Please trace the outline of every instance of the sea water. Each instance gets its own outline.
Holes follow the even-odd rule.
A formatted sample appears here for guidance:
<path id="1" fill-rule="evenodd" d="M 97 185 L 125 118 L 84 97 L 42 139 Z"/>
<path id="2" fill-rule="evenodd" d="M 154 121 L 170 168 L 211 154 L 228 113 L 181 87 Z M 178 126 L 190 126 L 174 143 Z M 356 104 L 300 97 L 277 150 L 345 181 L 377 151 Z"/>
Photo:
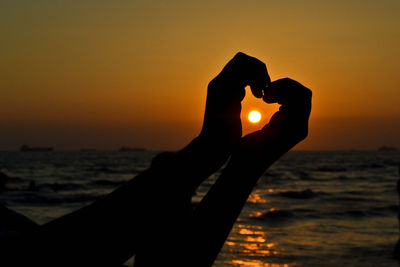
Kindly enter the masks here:
<path id="1" fill-rule="evenodd" d="M 214 265 L 219 266 L 398 266 L 398 262 L 392 258 L 393 248 L 398 239 L 397 205 L 398 201 L 396 186 L 400 161 L 400 151 L 291 151 L 274 164 L 259 180 Z M 148 151 L 129 151 L 123 152 L 91 151 L 59 152 L 0 152 L 0 171 L 10 177 L 7 183 L 7 191 L 0 193 L 0 202 L 41 224 L 87 205 L 112 191 L 148 167 L 151 160 L 158 152 Z M 200 186 L 193 200 L 198 203 L 218 176 L 216 173 Z"/>

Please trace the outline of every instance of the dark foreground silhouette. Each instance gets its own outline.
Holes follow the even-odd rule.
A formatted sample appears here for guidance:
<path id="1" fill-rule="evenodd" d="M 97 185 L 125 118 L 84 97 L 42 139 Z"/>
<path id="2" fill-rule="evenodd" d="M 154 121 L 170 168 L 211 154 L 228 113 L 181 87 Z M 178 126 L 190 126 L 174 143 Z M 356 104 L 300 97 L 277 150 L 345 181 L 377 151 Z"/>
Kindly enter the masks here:
<path id="1" fill-rule="evenodd" d="M 239 52 L 208 85 L 206 108 L 202 130 L 198 137 L 180 151 L 162 153 L 156 156 L 148 169 L 104 198 L 72 213 L 40 226 L 35 225 L 22 216 L 3 208 L 1 216 L 7 216 L 10 231 L 5 231 L 0 241 L 0 266 L 120 266 L 133 255 L 136 255 L 135 266 L 211 266 L 218 254 L 258 179 L 271 164 L 308 135 L 308 120 L 311 108 L 311 91 L 297 82 L 287 78 L 271 82 L 265 63 Z M 262 99 L 267 103 L 281 103 L 279 111 L 274 114 L 268 124 L 260 130 L 243 137 L 240 117 L 241 105 L 248 84 L 254 96 Z M 230 158 L 220 176 L 200 203 L 193 209 L 190 202 L 192 196 L 197 187 L 211 174 L 217 171 Z M 154 243 L 163 244 L 158 248 L 154 247 Z"/>

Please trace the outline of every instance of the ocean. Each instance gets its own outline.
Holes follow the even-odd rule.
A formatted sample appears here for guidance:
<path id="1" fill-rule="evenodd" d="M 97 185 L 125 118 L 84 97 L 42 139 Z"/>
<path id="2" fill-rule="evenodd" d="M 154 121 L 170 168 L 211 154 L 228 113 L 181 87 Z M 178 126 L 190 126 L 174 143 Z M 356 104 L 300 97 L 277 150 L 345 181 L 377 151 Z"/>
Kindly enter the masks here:
<path id="1" fill-rule="evenodd" d="M 398 266 L 398 261 L 392 257 L 394 247 L 399 237 L 399 227 L 397 218 L 398 202 L 396 183 L 399 178 L 400 151 L 291 151 L 275 163 L 259 180 L 214 265 L 219 267 L 226 266 L 278 267 L 283 266 Z M 8 176 L 7 190 L 0 194 L 0 202 L 41 224 L 85 206 L 115 189 L 148 167 L 151 160 L 157 153 L 153 151 L 64 151 L 66 152 L 0 152 L 0 171 Z M 218 175 L 218 172 L 203 183 L 193 198 L 194 203 L 200 201 Z"/>

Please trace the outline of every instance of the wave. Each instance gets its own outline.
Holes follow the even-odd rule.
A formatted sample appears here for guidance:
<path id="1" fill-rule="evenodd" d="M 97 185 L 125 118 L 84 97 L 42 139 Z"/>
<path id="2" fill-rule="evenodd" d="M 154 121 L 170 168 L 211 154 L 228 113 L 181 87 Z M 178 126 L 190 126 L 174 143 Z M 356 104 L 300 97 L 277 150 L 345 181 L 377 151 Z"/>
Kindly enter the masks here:
<path id="1" fill-rule="evenodd" d="M 50 189 L 55 192 L 64 191 L 80 190 L 83 189 L 83 185 L 82 184 L 70 183 L 42 183 L 44 184 L 40 184 L 37 186 L 39 190 L 40 191 L 44 189 Z"/>
<path id="2" fill-rule="evenodd" d="M 343 172 L 347 171 L 347 169 L 342 167 L 334 166 L 322 166 L 318 168 L 317 167 L 316 171 L 323 172 Z"/>
<path id="3" fill-rule="evenodd" d="M 358 209 L 360 210 L 352 209 L 354 210 L 340 211 L 325 213 L 321 213 L 320 215 L 324 217 L 335 218 L 344 218 L 342 217 L 349 218 L 362 218 L 367 217 L 382 216 L 389 215 L 384 213 L 386 212 L 379 211 L 372 209 L 363 210 L 365 209 Z"/>
<path id="4" fill-rule="evenodd" d="M 378 168 L 382 168 L 386 167 L 382 164 L 374 163 L 369 163 L 365 164 L 361 164 L 356 166 L 356 169 L 364 169 L 373 168 L 371 169 Z"/>
<path id="5" fill-rule="evenodd" d="M 397 205 L 387 205 L 389 206 L 373 207 L 370 210 L 374 212 L 380 213 L 381 214 L 385 214 L 390 213 L 391 215 L 396 214 L 399 210 L 399 206 Z"/>
<path id="6" fill-rule="evenodd" d="M 58 197 L 53 196 L 51 195 L 43 194 L 39 194 L 32 192 L 19 192 L 16 194 L 8 195 L 7 202 L 9 202 L 26 205 L 50 205 L 48 206 L 55 205 L 59 205 L 63 203 L 63 201 Z"/>
<path id="7" fill-rule="evenodd" d="M 283 174 L 272 171 L 268 171 L 270 170 L 266 171 L 263 175 L 263 176 L 270 177 L 276 177 L 283 176 L 281 175 Z"/>
<path id="8" fill-rule="evenodd" d="M 250 215 L 250 218 L 253 219 L 267 221 L 280 221 L 284 219 L 288 219 L 294 217 L 294 215 L 292 212 L 285 210 L 281 210 L 271 209 L 271 210 L 264 212 L 259 212 L 254 215 Z"/>
<path id="9" fill-rule="evenodd" d="M 400 161 L 398 161 L 391 159 L 387 159 L 382 162 L 386 165 L 393 166 L 400 166 Z"/>
<path id="10" fill-rule="evenodd" d="M 5 202 L 10 202 L 16 204 L 35 206 L 52 206 L 65 204 L 70 203 L 85 203 L 97 200 L 106 195 L 102 194 L 87 194 L 81 193 L 83 194 L 65 195 L 60 195 L 53 193 L 42 193 L 38 194 L 37 192 L 19 192 L 16 194 L 8 195 Z"/>
<path id="11" fill-rule="evenodd" d="M 379 200 L 375 199 L 371 199 L 371 197 L 365 193 L 363 197 L 361 196 L 364 194 L 352 194 L 349 196 L 343 195 L 339 195 L 342 193 L 338 193 L 334 194 L 327 194 L 327 196 L 324 200 L 333 202 L 333 201 L 338 203 L 343 202 L 343 204 L 346 204 L 348 202 L 365 202 L 367 203 L 371 201 L 377 202 Z"/>
<path id="12" fill-rule="evenodd" d="M 75 195 L 67 196 L 63 196 L 61 200 L 65 203 L 82 203 L 94 201 L 99 199 L 105 196 L 107 194 L 77 194 Z"/>
<path id="13" fill-rule="evenodd" d="M 359 176 L 355 176 L 351 177 L 344 175 L 341 175 L 331 178 L 331 180 L 348 181 L 369 181 L 367 180 L 374 181 L 382 181 L 382 177 L 377 176 L 377 177 Z"/>
<path id="14" fill-rule="evenodd" d="M 298 199 L 308 199 L 316 197 L 317 194 L 315 193 L 310 189 L 305 189 L 307 190 L 299 191 L 291 191 L 279 192 L 279 196 L 280 195 L 284 197 Z"/>
<path id="15" fill-rule="evenodd" d="M 346 180 L 352 179 L 345 175 L 340 175 L 335 178 L 334 179 L 343 181 Z"/>
<path id="16" fill-rule="evenodd" d="M 100 179 L 101 180 L 96 180 L 89 182 L 94 185 L 105 186 L 116 186 L 121 185 L 127 182 L 129 180 L 116 180 Z"/>
<path id="17" fill-rule="evenodd" d="M 304 189 L 306 190 L 292 191 L 282 191 L 276 194 L 283 197 L 295 199 L 311 199 L 319 196 L 323 198 L 328 200 L 341 201 L 367 201 L 371 200 L 371 196 L 370 192 L 353 190 L 349 190 L 332 192 L 327 192 L 321 191 L 315 192 L 310 189 Z"/>
<path id="18" fill-rule="evenodd" d="M 106 166 L 100 166 L 98 167 L 89 167 L 85 169 L 85 171 L 97 173 L 101 173 L 118 174 L 136 174 L 140 172 L 140 170 L 135 168 L 131 169 L 125 169 L 113 168 Z"/>
<path id="19" fill-rule="evenodd" d="M 250 219 L 258 220 L 267 223 L 283 223 L 294 220 L 305 219 L 359 219 L 375 217 L 390 216 L 395 216 L 397 210 L 397 206 L 385 206 L 378 208 L 361 209 L 337 210 L 327 210 L 303 209 L 299 208 L 295 209 L 281 210 L 272 209 L 268 211 L 264 212 L 258 212 L 249 216 Z"/>

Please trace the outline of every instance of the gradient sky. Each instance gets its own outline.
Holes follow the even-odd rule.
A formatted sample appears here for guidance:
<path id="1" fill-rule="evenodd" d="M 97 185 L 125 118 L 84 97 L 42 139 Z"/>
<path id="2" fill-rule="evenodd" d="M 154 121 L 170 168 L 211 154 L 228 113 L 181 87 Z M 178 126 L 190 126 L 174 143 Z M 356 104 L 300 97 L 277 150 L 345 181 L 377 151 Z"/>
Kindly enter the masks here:
<path id="1" fill-rule="evenodd" d="M 145 147 L 152 149 L 179 149 L 200 132 L 205 103 L 207 84 L 236 52 L 241 51 L 258 58 L 266 63 L 272 80 L 289 76 L 313 90 L 313 108 L 311 117 L 309 138 L 295 148 L 300 149 L 375 149 L 381 145 L 400 146 L 400 1 L 203 1 L 94 1 L 21 0 L 0 2 L 0 149 L 16 149 L 23 143 L 39 146 L 53 146 L 57 149 L 74 149 L 85 148 L 116 149 L 123 145 Z M 277 105 L 268 105 L 255 98 L 248 92 L 243 108 L 244 116 L 252 107 L 263 111 L 263 123 L 277 109 Z M 245 132 L 261 127 L 244 122 Z"/>

